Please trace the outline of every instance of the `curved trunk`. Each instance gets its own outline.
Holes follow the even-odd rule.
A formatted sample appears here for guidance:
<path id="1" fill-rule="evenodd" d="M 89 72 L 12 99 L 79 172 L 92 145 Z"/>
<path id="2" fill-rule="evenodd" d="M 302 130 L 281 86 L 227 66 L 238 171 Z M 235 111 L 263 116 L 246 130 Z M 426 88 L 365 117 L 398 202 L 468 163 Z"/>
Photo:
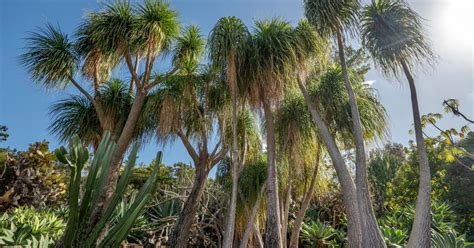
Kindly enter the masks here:
<path id="1" fill-rule="evenodd" d="M 341 185 L 344 206 L 347 217 L 348 239 L 348 247 L 361 247 L 362 226 L 357 201 L 355 185 L 343 158 L 336 144 L 334 139 L 325 123 L 322 119 L 315 105 L 312 101 L 303 83 L 303 79 L 297 76 L 298 84 L 307 104 L 313 120 L 321 137 L 325 144 L 334 166 L 339 181 Z"/>
<path id="2" fill-rule="evenodd" d="M 337 34 L 338 52 L 342 70 L 342 74 L 345 86 L 348 93 L 353 127 L 355 139 L 356 153 L 356 191 L 359 208 L 362 227 L 362 245 L 366 248 L 372 248 L 386 247 L 386 245 L 376 219 L 371 201 L 368 183 L 367 160 L 366 158 L 365 147 L 359 111 L 355 94 L 353 90 L 352 86 L 348 77 L 347 67 L 344 52 L 344 39 L 340 30 Z"/>
<path id="3" fill-rule="evenodd" d="M 228 68 L 227 73 L 231 91 L 232 101 L 232 154 L 231 158 L 232 160 L 232 186 L 231 199 L 226 217 L 226 221 L 224 235 L 223 248 L 227 248 L 232 246 L 234 236 L 235 224 L 236 207 L 237 203 L 238 185 L 239 175 L 240 170 L 239 167 L 237 147 L 238 147 L 237 134 L 237 94 L 236 86 L 235 77 L 229 76 L 235 74 L 235 67 L 234 63 L 228 62 Z M 229 56 L 232 58 L 234 56 Z M 242 160 L 245 158 L 241 158 Z"/>
<path id="4" fill-rule="evenodd" d="M 311 200 L 313 194 L 319 167 L 319 163 L 321 151 L 319 145 L 318 145 L 316 153 L 316 164 L 315 168 L 310 184 L 308 191 L 305 194 L 302 201 L 301 206 L 296 215 L 296 218 L 293 225 L 293 229 L 291 235 L 289 247 L 292 248 L 297 248 L 298 246 L 300 229 L 301 229 L 305 214 Z"/>
<path id="5" fill-rule="evenodd" d="M 259 207 L 260 207 L 260 202 L 266 187 L 265 183 L 260 190 L 259 194 L 253 207 L 252 210 L 250 217 L 247 221 L 243 237 L 239 246 L 239 248 L 246 248 L 252 232 L 255 227 L 254 226 L 255 220 L 257 216 Z"/>
<path id="6" fill-rule="evenodd" d="M 194 221 L 196 213 L 198 209 L 200 200 L 204 192 L 205 186 L 207 179 L 209 171 L 206 166 L 207 161 L 203 161 L 200 165 L 196 167 L 196 171 L 195 180 L 193 184 L 193 187 L 181 211 L 175 224 L 168 243 L 169 247 L 173 247 L 180 248 L 187 247 L 189 238 L 190 230 Z"/>
<path id="7" fill-rule="evenodd" d="M 419 167 L 420 172 L 419 187 L 415 212 L 414 220 L 407 247 L 410 248 L 430 248 L 431 207 L 431 180 L 429 163 L 424 142 L 421 123 L 415 83 L 408 67 L 404 61 L 402 61 L 403 69 L 409 83 L 411 95 L 412 108 L 414 121 L 416 141 L 418 151 Z"/>
<path id="8" fill-rule="evenodd" d="M 265 247 L 279 248 L 282 247 L 280 215 L 278 195 L 278 187 L 275 156 L 275 142 L 273 122 L 273 115 L 271 107 L 267 99 L 263 99 L 263 104 L 265 120 L 267 144 L 267 152 L 268 166 L 267 170 L 268 174 L 267 187 L 268 196 L 267 209 L 267 216 L 265 232 Z"/>

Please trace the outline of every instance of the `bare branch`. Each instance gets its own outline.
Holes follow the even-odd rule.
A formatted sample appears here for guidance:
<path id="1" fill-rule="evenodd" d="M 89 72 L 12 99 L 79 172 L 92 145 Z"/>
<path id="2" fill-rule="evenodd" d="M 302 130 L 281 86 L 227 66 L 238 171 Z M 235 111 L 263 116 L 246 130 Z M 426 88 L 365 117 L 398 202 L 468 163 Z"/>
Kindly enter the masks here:
<path id="1" fill-rule="evenodd" d="M 177 130 L 177 134 L 180 138 L 182 140 L 183 144 L 187 150 L 193 160 L 195 164 L 196 165 L 197 165 L 199 161 L 199 157 L 195 150 L 191 144 L 188 138 L 183 132 L 180 127 Z"/>

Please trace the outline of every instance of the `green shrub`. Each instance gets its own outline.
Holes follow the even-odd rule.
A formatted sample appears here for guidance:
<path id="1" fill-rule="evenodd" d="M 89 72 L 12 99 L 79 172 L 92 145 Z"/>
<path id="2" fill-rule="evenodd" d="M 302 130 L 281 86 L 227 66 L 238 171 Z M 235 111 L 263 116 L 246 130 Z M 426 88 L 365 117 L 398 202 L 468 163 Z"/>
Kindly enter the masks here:
<path id="1" fill-rule="evenodd" d="M 0 216 L 0 245 L 11 246 L 44 247 L 40 245 L 53 244 L 58 240 L 59 240 L 66 226 L 62 218 L 57 215 L 54 211 L 48 210 L 39 210 L 29 207 L 21 207 L 12 210 L 12 211 L 4 213 Z"/>

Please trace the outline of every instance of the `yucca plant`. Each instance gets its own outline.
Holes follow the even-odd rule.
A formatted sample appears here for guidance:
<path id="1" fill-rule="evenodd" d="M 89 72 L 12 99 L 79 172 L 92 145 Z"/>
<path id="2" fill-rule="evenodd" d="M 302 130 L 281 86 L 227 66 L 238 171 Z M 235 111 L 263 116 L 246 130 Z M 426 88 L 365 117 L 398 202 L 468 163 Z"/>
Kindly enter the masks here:
<path id="1" fill-rule="evenodd" d="M 56 155 L 59 161 L 69 166 L 71 170 L 69 186 L 69 216 L 66 230 L 58 247 L 118 247 L 121 242 L 125 239 L 130 229 L 137 218 L 141 213 L 145 205 L 156 188 L 158 177 L 158 172 L 162 156 L 161 152 L 158 153 L 153 171 L 149 178 L 138 193 L 134 201 L 122 217 L 116 220 L 114 225 L 109 229 L 103 238 L 99 238 L 110 220 L 120 201 L 128 183 L 137 155 L 138 145 L 135 145 L 132 149 L 123 172 L 118 182 L 117 187 L 104 213 L 96 224 L 91 224 L 94 217 L 94 210 L 99 206 L 101 191 L 106 182 L 111 158 L 116 148 L 116 144 L 112 141 L 110 133 L 106 132 L 102 139 L 91 163 L 86 180 L 81 192 L 81 180 L 83 167 L 88 163 L 89 157 L 87 148 L 82 145 L 78 136 L 74 136 L 71 140 L 69 146 L 69 151 L 62 147 L 56 151 Z"/>

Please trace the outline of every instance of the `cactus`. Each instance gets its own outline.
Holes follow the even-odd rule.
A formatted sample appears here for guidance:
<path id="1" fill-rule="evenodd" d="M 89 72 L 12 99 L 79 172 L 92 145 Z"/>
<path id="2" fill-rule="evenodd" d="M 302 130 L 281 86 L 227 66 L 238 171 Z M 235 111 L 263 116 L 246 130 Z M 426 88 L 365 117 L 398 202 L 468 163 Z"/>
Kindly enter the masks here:
<path id="1" fill-rule="evenodd" d="M 76 136 L 71 139 L 68 151 L 63 146 L 56 151 L 56 155 L 59 161 L 69 166 L 71 171 L 70 175 L 69 190 L 69 216 L 66 230 L 58 247 L 118 247 L 127 234 L 136 219 L 141 213 L 145 205 L 155 190 L 157 185 L 159 165 L 161 164 L 162 153 L 158 152 L 154 168 L 152 173 L 137 195 L 130 208 L 118 222 L 107 233 L 99 243 L 97 240 L 109 222 L 115 209 L 125 191 L 127 185 L 129 181 L 132 169 L 135 164 L 136 157 L 139 145 L 135 145 L 132 149 L 121 177 L 120 178 L 115 191 L 110 202 L 105 211 L 97 223 L 91 226 L 94 210 L 97 206 L 100 197 L 103 192 L 108 170 L 112 155 L 115 149 L 115 144 L 111 139 L 110 133 L 106 131 L 91 163 L 81 195 L 81 184 L 82 170 L 88 161 L 89 157 L 87 148 L 82 145 L 80 139 Z"/>

